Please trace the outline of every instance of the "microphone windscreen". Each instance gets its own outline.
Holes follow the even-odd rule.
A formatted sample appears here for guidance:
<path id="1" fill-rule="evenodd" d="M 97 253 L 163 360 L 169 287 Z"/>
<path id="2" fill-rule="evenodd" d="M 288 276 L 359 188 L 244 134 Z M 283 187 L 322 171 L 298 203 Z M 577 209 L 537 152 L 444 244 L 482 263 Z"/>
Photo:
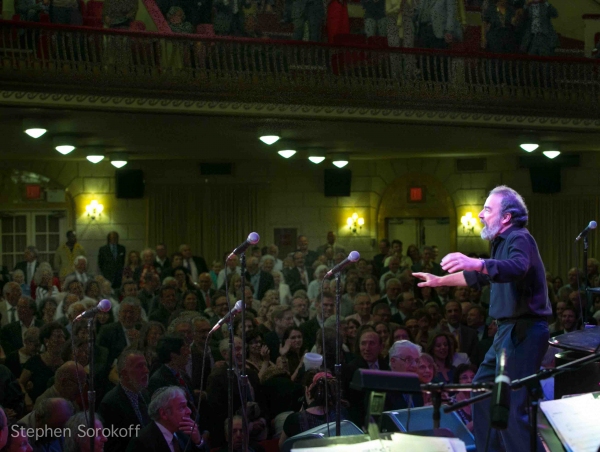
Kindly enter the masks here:
<path id="1" fill-rule="evenodd" d="M 100 312 L 108 312 L 111 308 L 111 303 L 109 300 L 105 299 L 104 299 L 100 301 L 97 306 Z"/>
<path id="2" fill-rule="evenodd" d="M 596 229 L 597 227 L 597 222 L 592 220 L 592 222 L 591 220 L 588 226 L 589 229 Z"/>
<path id="3" fill-rule="evenodd" d="M 254 245 L 258 243 L 260 239 L 260 238 L 259 234 L 255 232 L 251 232 L 248 237 L 247 240 L 250 244 Z"/>
<path id="4" fill-rule="evenodd" d="M 360 254 L 356 251 L 351 251 L 348 257 L 349 262 L 350 261 L 353 262 L 357 262 L 360 258 Z"/>

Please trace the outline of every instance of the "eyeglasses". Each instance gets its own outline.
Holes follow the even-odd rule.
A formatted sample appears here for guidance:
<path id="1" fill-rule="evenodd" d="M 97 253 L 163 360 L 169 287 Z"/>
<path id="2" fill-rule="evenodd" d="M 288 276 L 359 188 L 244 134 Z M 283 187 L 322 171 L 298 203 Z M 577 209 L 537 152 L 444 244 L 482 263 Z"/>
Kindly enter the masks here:
<path id="1" fill-rule="evenodd" d="M 419 361 L 421 360 L 408 357 L 404 357 L 396 356 L 397 359 L 401 360 L 410 366 L 417 365 L 421 362 Z"/>

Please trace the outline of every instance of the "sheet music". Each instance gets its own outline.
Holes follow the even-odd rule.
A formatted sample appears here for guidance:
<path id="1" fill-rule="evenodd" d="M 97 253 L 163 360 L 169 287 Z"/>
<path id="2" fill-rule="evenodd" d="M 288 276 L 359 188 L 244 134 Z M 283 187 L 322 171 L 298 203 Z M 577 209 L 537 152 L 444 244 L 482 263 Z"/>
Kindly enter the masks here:
<path id="1" fill-rule="evenodd" d="M 363 442 L 363 443 L 336 445 L 325 447 L 316 447 L 297 449 L 292 449 L 292 452 L 405 452 L 408 450 L 413 450 L 421 452 L 466 452 L 466 446 L 460 439 L 454 438 L 444 438 L 428 437 L 397 433 L 392 435 L 391 440 L 378 440 Z"/>
<path id="2" fill-rule="evenodd" d="M 600 430 L 598 427 L 598 419 L 600 419 L 600 400 L 596 399 L 592 393 L 563 399 L 544 401 L 540 402 L 540 407 L 565 447 L 570 452 L 597 452 L 600 445 Z"/>

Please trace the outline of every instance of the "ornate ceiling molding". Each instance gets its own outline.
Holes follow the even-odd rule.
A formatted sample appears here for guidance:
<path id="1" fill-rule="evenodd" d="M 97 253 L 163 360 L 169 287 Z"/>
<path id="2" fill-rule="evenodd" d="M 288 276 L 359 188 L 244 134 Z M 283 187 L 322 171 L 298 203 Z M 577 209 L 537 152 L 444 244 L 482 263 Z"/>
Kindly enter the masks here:
<path id="1" fill-rule="evenodd" d="M 249 102 L 217 101 L 200 101 L 138 97 L 125 97 L 48 93 L 0 90 L 0 105 L 24 107 L 34 107 L 107 110 L 120 110 L 142 112 L 180 113 L 204 115 L 209 114 L 280 117 L 311 119 L 325 119 L 362 120 L 400 122 L 433 122 L 441 124 L 463 124 L 502 127 L 528 127 L 558 129 L 556 128 L 587 130 L 600 128 L 600 119 L 518 115 L 417 109 L 395 109 L 302 105 Z"/>

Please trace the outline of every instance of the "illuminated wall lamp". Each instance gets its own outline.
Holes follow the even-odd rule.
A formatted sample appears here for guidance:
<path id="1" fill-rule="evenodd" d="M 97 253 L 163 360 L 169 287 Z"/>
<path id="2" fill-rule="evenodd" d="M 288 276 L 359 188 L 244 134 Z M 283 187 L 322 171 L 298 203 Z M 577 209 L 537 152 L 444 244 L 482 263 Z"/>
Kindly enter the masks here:
<path id="1" fill-rule="evenodd" d="M 353 213 L 352 216 L 347 218 L 347 225 L 349 229 L 353 234 L 357 234 L 362 228 L 365 222 L 363 217 L 359 217 L 357 213 Z"/>
<path id="2" fill-rule="evenodd" d="M 461 223 L 463 227 L 463 232 L 468 233 L 474 233 L 474 230 L 477 220 L 473 215 L 472 212 L 468 212 L 463 216 L 461 218 Z"/>
<path id="3" fill-rule="evenodd" d="M 96 200 L 92 200 L 86 207 L 86 209 L 88 216 L 92 221 L 96 219 L 96 218 L 100 218 L 102 213 L 105 207 Z"/>

